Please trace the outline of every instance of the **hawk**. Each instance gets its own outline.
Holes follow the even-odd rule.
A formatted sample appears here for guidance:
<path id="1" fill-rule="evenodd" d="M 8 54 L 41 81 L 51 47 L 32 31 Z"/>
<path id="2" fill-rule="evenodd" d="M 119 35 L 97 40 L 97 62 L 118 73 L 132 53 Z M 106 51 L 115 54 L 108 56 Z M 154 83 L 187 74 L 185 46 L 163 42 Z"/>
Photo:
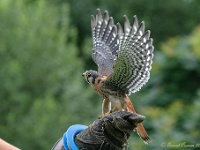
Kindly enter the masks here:
<path id="1" fill-rule="evenodd" d="M 82 75 L 91 86 L 95 92 L 99 95 L 104 98 L 102 105 L 102 114 L 105 115 L 110 112 L 121 111 L 126 111 L 136 113 L 136 112 L 129 97 L 130 94 L 139 91 L 144 84 L 146 84 L 150 77 L 150 72 L 152 63 L 153 55 L 153 40 L 150 36 L 150 30 L 145 31 L 145 26 L 143 21 L 138 25 L 138 20 L 136 16 L 133 17 L 133 23 L 132 27 L 128 18 L 125 14 L 124 16 L 124 30 L 119 22 L 115 25 L 112 16 L 111 18 L 106 10 L 102 16 L 100 9 L 97 9 L 96 16 L 92 15 L 91 20 L 91 24 L 93 41 L 92 58 L 98 67 L 98 71 L 89 70 L 83 73 Z M 145 144 L 149 144 L 150 139 L 145 129 L 141 123 L 139 123 L 136 129 L 138 134 L 143 140 Z"/>

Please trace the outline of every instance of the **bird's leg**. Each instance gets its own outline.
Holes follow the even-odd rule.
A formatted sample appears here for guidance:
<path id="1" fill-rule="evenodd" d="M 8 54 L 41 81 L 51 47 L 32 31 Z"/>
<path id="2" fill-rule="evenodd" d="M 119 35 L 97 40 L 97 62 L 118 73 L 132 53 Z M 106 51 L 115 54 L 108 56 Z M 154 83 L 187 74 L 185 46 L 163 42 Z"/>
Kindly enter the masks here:
<path id="1" fill-rule="evenodd" d="M 106 114 L 106 113 L 110 112 L 111 108 L 111 103 L 109 99 L 105 98 L 103 101 L 102 106 L 102 115 Z"/>
<path id="2" fill-rule="evenodd" d="M 102 115 L 99 116 L 99 118 L 101 118 L 106 115 L 110 113 L 111 113 L 111 103 L 109 99 L 105 98 L 103 101 L 102 106 Z"/>

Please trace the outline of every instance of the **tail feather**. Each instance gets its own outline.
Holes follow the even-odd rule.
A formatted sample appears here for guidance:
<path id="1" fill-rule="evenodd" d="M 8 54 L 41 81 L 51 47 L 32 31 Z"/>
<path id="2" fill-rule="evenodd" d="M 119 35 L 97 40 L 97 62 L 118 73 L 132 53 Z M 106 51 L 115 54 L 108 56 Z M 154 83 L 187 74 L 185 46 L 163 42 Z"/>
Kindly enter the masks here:
<path id="1" fill-rule="evenodd" d="M 139 136 L 143 139 L 144 143 L 147 144 L 151 142 L 150 138 L 147 133 L 145 129 L 146 128 L 144 128 L 142 123 L 139 123 L 137 128 L 137 132 Z"/>
<path id="2" fill-rule="evenodd" d="M 147 133 L 142 123 L 139 123 L 136 129 L 138 134 L 141 138 L 142 140 L 143 138 L 144 143 L 147 144 L 151 142 L 150 138 Z M 126 96 L 126 99 L 127 111 L 131 112 L 136 113 L 136 112 L 132 103 L 128 96 Z"/>

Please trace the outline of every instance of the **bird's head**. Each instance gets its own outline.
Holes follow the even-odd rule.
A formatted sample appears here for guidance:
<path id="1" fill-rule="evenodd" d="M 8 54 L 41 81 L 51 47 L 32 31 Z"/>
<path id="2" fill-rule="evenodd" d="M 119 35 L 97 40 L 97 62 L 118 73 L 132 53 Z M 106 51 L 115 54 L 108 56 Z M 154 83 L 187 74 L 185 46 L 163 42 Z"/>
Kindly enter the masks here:
<path id="1" fill-rule="evenodd" d="M 95 84 L 95 80 L 96 78 L 101 76 L 97 71 L 89 70 L 90 71 L 85 71 L 82 75 L 90 85 Z"/>

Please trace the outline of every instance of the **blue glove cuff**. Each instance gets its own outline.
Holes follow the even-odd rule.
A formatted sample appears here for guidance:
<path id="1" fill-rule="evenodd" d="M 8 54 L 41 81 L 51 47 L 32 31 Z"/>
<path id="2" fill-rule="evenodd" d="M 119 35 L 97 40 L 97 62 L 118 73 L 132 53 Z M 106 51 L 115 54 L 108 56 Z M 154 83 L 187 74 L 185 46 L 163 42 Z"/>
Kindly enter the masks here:
<path id="1" fill-rule="evenodd" d="M 74 139 L 76 135 L 77 134 L 81 132 L 81 131 L 86 129 L 87 127 L 88 129 L 88 126 L 77 124 L 78 125 L 73 125 L 69 127 L 67 131 L 64 133 L 63 138 L 63 143 L 65 150 L 79 150 L 78 147 L 77 147 L 75 142 Z"/>

